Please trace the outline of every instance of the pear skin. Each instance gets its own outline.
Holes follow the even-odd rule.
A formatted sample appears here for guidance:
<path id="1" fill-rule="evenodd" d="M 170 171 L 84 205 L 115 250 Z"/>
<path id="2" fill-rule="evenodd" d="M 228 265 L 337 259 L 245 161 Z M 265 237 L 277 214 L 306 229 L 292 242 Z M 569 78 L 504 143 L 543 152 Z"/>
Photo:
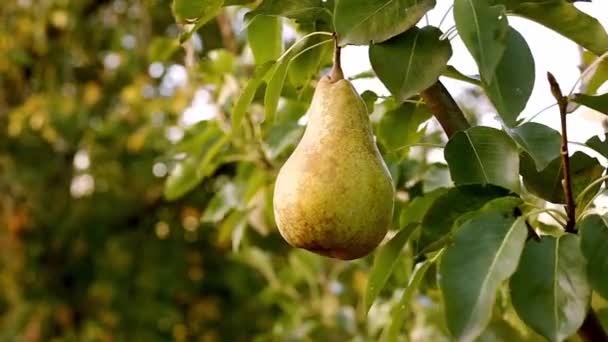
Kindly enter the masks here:
<path id="1" fill-rule="evenodd" d="M 303 137 L 294 151 L 280 170 L 275 185 L 273 205 L 276 222 L 282 236 L 292 246 L 305 249 L 325 256 L 347 260 L 361 258 L 374 250 L 384 237 L 392 219 L 394 200 L 394 190 L 390 174 L 376 146 L 366 106 L 349 81 L 342 79 L 333 82 L 330 77 L 325 76 L 318 82 L 308 113 L 308 123 Z"/>

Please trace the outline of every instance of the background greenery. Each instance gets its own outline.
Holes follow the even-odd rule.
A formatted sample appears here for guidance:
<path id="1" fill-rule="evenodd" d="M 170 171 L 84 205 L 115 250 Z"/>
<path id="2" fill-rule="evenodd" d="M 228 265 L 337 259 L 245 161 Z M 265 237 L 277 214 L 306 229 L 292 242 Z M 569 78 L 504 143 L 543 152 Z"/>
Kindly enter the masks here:
<path id="1" fill-rule="evenodd" d="M 14 0 L 0 5 L 0 302 L 0 341 L 164 341 L 377 340 L 380 335 L 419 341 L 448 341 L 459 323 L 447 323 L 443 300 L 452 283 L 438 287 L 435 262 L 437 247 L 458 217 L 462 230 L 478 237 L 479 221 L 497 222 L 493 212 L 505 214 L 504 229 L 526 229 L 522 220 L 509 216 L 520 203 L 509 198 L 488 202 L 513 192 L 542 209 L 546 202 L 564 203 L 559 185 L 542 182 L 559 172 L 559 134 L 544 125 L 515 122 L 530 94 L 510 94 L 508 85 L 490 81 L 513 70 L 509 63 L 479 59 L 481 78 L 466 77 L 449 68 L 452 76 L 483 87 L 508 127 L 507 132 L 478 127 L 456 134 L 445 148 L 448 165 L 429 161 L 429 153 L 446 143 L 445 136 L 431 120 L 431 113 L 416 94 L 433 84 L 444 69 L 452 49 L 436 28 L 409 29 L 435 2 L 422 0 L 412 11 L 412 17 L 371 33 L 367 24 L 352 27 L 365 13 L 379 13 L 361 1 L 353 4 L 313 1 L 312 12 L 296 11 L 308 2 L 241 1 Z M 332 46 L 329 36 L 311 35 L 283 56 L 293 37 L 284 43 L 282 25 L 290 26 L 300 37 L 312 31 L 339 31 L 342 44 L 368 44 L 370 33 L 381 40 L 405 33 L 385 43 L 371 46 L 371 65 L 394 96 L 380 99 L 370 91 L 362 94 L 369 107 L 378 142 L 398 190 L 391 242 L 375 256 L 349 262 L 332 260 L 288 247 L 275 230 L 272 211 L 272 190 L 276 173 L 304 131 L 298 120 L 305 114 L 319 74 L 330 66 Z M 504 275 L 496 274 L 497 301 L 490 300 L 489 324 L 477 326 L 482 341 L 541 340 L 514 312 L 527 297 L 510 299 Z M 413 66 L 432 70 L 413 78 L 406 88 L 391 67 L 419 36 L 422 55 L 412 55 Z M 605 172 L 596 159 L 581 154 L 575 162 L 579 191 Z M 597 55 L 607 51 L 602 32 L 588 33 L 591 24 L 564 33 Z M 509 43 L 505 61 L 524 59 L 523 68 L 534 70 L 527 46 L 518 33 L 504 25 Z M 530 222 L 545 235 L 561 236 L 560 224 L 547 225 L 536 219 Z M 590 96 L 607 77 L 603 65 L 586 84 Z M 547 19 L 537 11 L 520 9 L 515 0 L 504 2 L 515 13 Z M 596 294 L 591 302 L 602 318 L 608 316 L 608 303 Z M 444 252 L 446 261 L 475 258 L 456 248 Z M 526 91 L 532 89 L 529 72 L 513 80 Z M 470 170 L 485 170 L 490 164 L 494 171 L 483 183 Z M 479 165 L 467 158 L 488 140 Z M 207 105 L 193 116 L 212 119 L 192 123 L 193 102 Z M 476 123 L 476 103 L 466 103 L 469 123 Z M 602 110 L 605 100 L 577 98 Z M 602 153 L 606 145 L 599 139 L 588 143 Z M 585 223 L 593 227 L 606 227 L 595 217 Z M 520 190 L 519 171 L 523 176 L 527 191 Z M 522 166 L 511 173 L 509 161 Z M 548 249 L 556 238 L 542 240 Z M 534 249 L 521 257 L 534 259 Z M 591 281 L 601 287 L 602 276 Z M 473 220 L 470 213 L 483 208 Z M 358 77 L 375 77 L 373 71 Z"/>

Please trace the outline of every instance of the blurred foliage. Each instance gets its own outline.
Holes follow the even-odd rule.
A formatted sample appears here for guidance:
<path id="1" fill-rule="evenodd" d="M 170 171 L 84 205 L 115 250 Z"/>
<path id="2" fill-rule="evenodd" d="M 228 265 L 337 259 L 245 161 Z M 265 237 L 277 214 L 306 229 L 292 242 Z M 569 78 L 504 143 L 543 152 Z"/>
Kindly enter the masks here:
<path id="1" fill-rule="evenodd" d="M 170 1 L 47 0 L 39 1 L 6 1 L 0 8 L 0 148 L 0 340 L 59 341 L 249 340 L 256 335 L 261 341 L 281 337 L 337 340 L 351 336 L 373 336 L 388 314 L 381 304 L 368 323 L 359 310 L 371 259 L 344 264 L 289 249 L 274 229 L 271 207 L 273 175 L 303 131 L 296 121 L 305 111 L 313 91 L 309 73 L 304 81 L 290 72 L 285 91 L 274 125 L 260 139 L 259 108 L 253 108 L 244 137 L 229 144 L 217 144 L 228 122 L 225 114 L 253 69 L 251 56 L 242 27 L 243 10 L 227 9 L 233 33 L 221 33 L 226 22 L 211 20 L 182 49 L 176 41 L 181 29 L 175 24 Z M 412 160 L 405 165 L 395 164 L 391 169 L 400 183 L 414 185 L 434 166 Z M 163 196 L 166 173 L 193 172 L 178 201 L 167 202 Z M 397 272 L 392 282 L 405 283 L 408 274 Z M 192 123 L 202 118 L 215 116 L 215 120 Z M 215 145 L 216 157 L 206 158 Z"/>
<path id="2" fill-rule="evenodd" d="M 313 31 L 331 31 L 334 1 L 298 1 L 42 0 L 8 0 L 0 8 L 0 220 L 0 341 L 364 341 L 382 338 L 419 341 L 450 341 L 435 262 L 452 229 L 485 209 L 486 201 L 498 197 L 467 173 L 469 165 L 445 164 L 441 148 L 447 141 L 418 95 L 403 102 L 368 91 L 364 93 L 377 141 L 397 189 L 391 240 L 378 254 L 351 262 L 335 261 L 288 247 L 275 229 L 272 208 L 273 179 L 303 133 L 306 113 L 318 76 L 330 68 L 331 46 L 324 37 L 310 36 L 298 44 L 296 40 Z M 484 341 L 541 340 L 520 321 L 510 301 L 509 288 L 497 281 L 496 302 L 489 305 L 492 317 L 478 339 Z M 506 143 L 488 147 L 477 168 L 494 170 L 499 181 L 510 170 L 519 180 L 517 150 L 539 137 L 519 133 L 518 148 L 507 134 L 493 129 L 484 144 L 500 135 Z M 465 111 L 471 122 L 477 122 L 478 100 L 487 101 L 479 88 L 473 88 Z M 498 170 L 492 153 L 502 144 L 517 162 Z M 529 221 L 540 231 L 561 234 L 560 228 L 530 216 Z M 608 301 L 594 295 L 593 304 L 605 318 Z M 545 203 L 526 192 L 520 196 L 539 207 Z M 421 224 L 437 231 L 431 240 L 417 227 Z M 450 171 L 465 185 L 451 190 Z M 382 22 L 382 15 L 404 21 L 388 10 L 371 19 Z M 407 91 L 412 94 L 427 86 L 426 82 Z M 357 33 L 366 37 L 374 24 Z M 367 280 L 380 287 L 371 292 Z M 452 158 L 464 153 L 456 146 Z M 371 71 L 357 77 L 375 77 Z M 604 149 L 602 141 L 590 147 Z M 476 208 L 462 207 L 472 200 Z M 297 11 L 309 3 L 309 11 Z M 350 21 L 340 27 L 351 30 Z"/>

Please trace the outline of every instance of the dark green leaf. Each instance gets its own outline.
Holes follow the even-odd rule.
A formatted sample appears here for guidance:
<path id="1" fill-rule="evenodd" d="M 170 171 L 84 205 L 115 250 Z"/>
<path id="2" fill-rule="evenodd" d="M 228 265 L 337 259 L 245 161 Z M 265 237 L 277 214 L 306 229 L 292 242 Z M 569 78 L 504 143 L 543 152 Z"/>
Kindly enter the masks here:
<path id="1" fill-rule="evenodd" d="M 400 213 L 399 226 L 404 227 L 412 223 L 416 223 L 418 224 L 422 223 L 424 216 L 431 207 L 437 198 L 445 194 L 448 190 L 444 188 L 438 188 L 422 196 L 416 197 L 408 202 L 406 206 L 402 209 Z"/>
<path id="2" fill-rule="evenodd" d="M 517 197 L 496 199 L 490 209 L 483 209 L 473 216 L 456 231 L 453 244 L 446 248 L 439 265 L 439 283 L 444 299 L 448 329 L 458 341 L 472 341 L 479 336 L 490 321 L 497 290 L 499 286 L 515 272 L 526 240 L 527 230 L 523 217 L 517 218 L 513 216 L 514 209 L 522 202 Z"/>
<path id="3" fill-rule="evenodd" d="M 378 95 L 374 92 L 369 90 L 365 90 L 361 95 L 361 96 L 364 101 L 365 102 L 368 114 L 369 114 L 373 113 L 375 105 L 375 103 L 378 99 Z"/>
<path id="4" fill-rule="evenodd" d="M 591 215 L 586 217 L 578 223 L 581 236 L 581 246 L 582 252 L 587 261 L 587 274 L 591 287 L 599 294 L 606 299 L 608 298 L 608 224 L 603 216 L 595 215 Z"/>
<path id="5" fill-rule="evenodd" d="M 253 99 L 258 88 L 262 83 L 265 76 L 275 63 L 273 62 L 269 62 L 257 67 L 253 76 L 249 81 L 240 95 L 234 106 L 232 113 L 232 125 L 233 135 L 236 136 L 240 135 L 241 124 L 247 110 Z"/>
<path id="6" fill-rule="evenodd" d="M 247 39 L 252 51 L 256 64 L 259 65 L 278 59 L 281 54 L 283 48 L 282 35 L 282 26 L 281 19 L 275 16 L 259 15 L 253 19 L 247 27 Z"/>
<path id="7" fill-rule="evenodd" d="M 445 69 L 447 62 L 452 54 L 451 46 L 448 40 L 440 40 L 441 31 L 434 27 L 428 26 L 421 29 L 414 27 L 404 33 L 381 44 L 373 44 L 369 50 L 369 58 L 373 68 L 378 77 L 398 101 L 404 101 L 434 84 Z"/>
<path id="8" fill-rule="evenodd" d="M 448 163 L 451 176 L 456 185 L 475 184 L 494 184 L 518 192 L 519 188 L 519 157 L 515 143 L 505 132 L 489 127 L 478 126 L 457 133 L 450 139 L 444 150 L 445 158 Z"/>
<path id="9" fill-rule="evenodd" d="M 477 86 L 481 86 L 481 82 L 478 75 L 472 76 L 465 75 L 459 71 L 454 67 L 450 65 L 447 65 L 447 68 L 443 71 L 442 75 L 447 77 L 465 82 Z"/>
<path id="10" fill-rule="evenodd" d="M 552 161 L 560 156 L 561 136 L 559 132 L 549 127 L 539 123 L 532 122 L 528 122 L 521 125 L 508 131 L 512 137 L 524 151 L 528 153 L 535 163 L 537 171 L 543 170 Z"/>
<path id="11" fill-rule="evenodd" d="M 521 156 L 520 169 L 524 184 L 527 190 L 533 194 L 550 202 L 557 203 L 565 203 L 562 184 L 563 175 L 561 162 L 561 158 L 559 157 L 550 162 L 546 168 L 539 172 L 536 169 L 535 163 L 529 155 L 524 152 Z M 590 183 L 601 175 L 604 169 L 595 158 L 592 158 L 582 152 L 577 152 L 570 157 L 572 179 L 574 196 L 576 196 Z M 587 203 L 597 193 L 598 185 L 597 189 L 588 193 L 583 200 L 581 204 Z"/>
<path id="12" fill-rule="evenodd" d="M 508 10 L 539 23 L 557 32 L 570 39 L 599 56 L 608 50 L 608 35 L 598 20 L 586 14 L 578 9 L 572 4 L 562 0 L 546 1 L 516 0 L 500 0 L 501 3 L 506 3 Z"/>
<path id="13" fill-rule="evenodd" d="M 502 188 L 491 186 L 469 185 L 465 186 L 460 186 L 450 189 L 435 200 L 425 214 L 422 220 L 421 233 L 418 249 L 420 251 L 431 244 L 443 238 L 451 232 L 455 221 L 464 214 L 477 210 L 493 199 L 507 195 L 508 191 Z"/>
<path id="14" fill-rule="evenodd" d="M 382 289 L 388 280 L 403 248 L 412 233 L 418 226 L 417 224 L 411 224 L 401 230 L 388 242 L 382 246 L 375 256 L 373 265 L 370 272 L 367 285 L 365 299 L 365 308 L 367 312 Z"/>
<path id="15" fill-rule="evenodd" d="M 585 146 L 586 145 L 599 153 L 603 156 L 607 158 L 608 158 L 608 134 L 603 135 L 603 140 L 604 141 L 600 140 L 600 136 L 595 136 L 589 139 L 585 142 Z"/>
<path id="16" fill-rule="evenodd" d="M 415 267 L 414 272 L 410 275 L 410 280 L 401 297 L 398 303 L 392 307 L 390 324 L 386 324 L 380 340 L 389 342 L 398 341 L 399 333 L 404 322 L 406 313 L 412 298 L 416 291 L 419 287 L 428 269 L 435 263 L 436 259 L 441 254 L 437 254 L 434 258 L 426 260 Z"/>
<path id="17" fill-rule="evenodd" d="M 178 22 L 183 23 L 190 23 L 195 21 L 200 25 L 210 20 L 218 14 L 224 2 L 223 0 L 173 0 L 172 7 L 173 14 Z"/>
<path id="18" fill-rule="evenodd" d="M 600 112 L 608 115 L 608 93 L 596 96 L 592 96 L 584 94 L 575 94 L 571 99 L 572 101 L 580 104 Z"/>
<path id="19" fill-rule="evenodd" d="M 386 112 L 378 124 L 377 133 L 377 137 L 381 143 L 389 153 L 396 153 L 401 156 L 407 155 L 409 145 L 416 143 L 425 135 L 425 128 L 419 131 L 418 128 L 423 122 L 429 119 L 431 115 L 425 106 L 421 104 L 416 104 L 407 102 L 402 104 L 398 108 Z"/>
<path id="20" fill-rule="evenodd" d="M 511 279 L 510 283 L 512 303 L 520 318 L 535 331 L 551 341 L 562 341 L 576 333 L 585 318 L 591 293 L 585 269 L 585 259 L 581 252 L 579 239 L 577 235 L 567 234 L 557 238 L 545 235 L 540 242 L 533 240 L 528 241 L 522 255 L 519 267 Z"/>
<path id="21" fill-rule="evenodd" d="M 435 0 L 337 0 L 334 18 L 334 26 L 338 35 L 340 45 L 352 44 L 363 45 L 382 42 L 413 27 L 424 15 L 428 11 L 435 6 Z"/>
<path id="22" fill-rule="evenodd" d="M 488 0 L 454 0 L 454 18 L 459 35 L 467 48 L 477 63 L 482 78 L 487 84 L 491 83 L 497 67 L 503 55 L 508 31 L 508 25 L 504 7 L 502 6 L 490 6 Z"/>
<path id="23" fill-rule="evenodd" d="M 507 126 L 512 127 L 516 125 L 517 118 L 525 107 L 534 87 L 535 75 L 534 59 L 528 46 L 522 35 L 510 26 L 506 39 L 506 46 L 502 57 L 495 70 L 490 82 L 484 80 L 483 86 L 489 98 L 496 108 L 499 115 Z"/>
<path id="24" fill-rule="evenodd" d="M 331 22 L 332 13 L 324 5 L 323 0 L 264 0 L 254 11 L 248 12 L 245 19 L 249 22 L 258 15 L 266 15 L 281 16 L 297 20 L 298 22 L 305 23 L 314 22 L 321 18 L 325 21 Z"/>

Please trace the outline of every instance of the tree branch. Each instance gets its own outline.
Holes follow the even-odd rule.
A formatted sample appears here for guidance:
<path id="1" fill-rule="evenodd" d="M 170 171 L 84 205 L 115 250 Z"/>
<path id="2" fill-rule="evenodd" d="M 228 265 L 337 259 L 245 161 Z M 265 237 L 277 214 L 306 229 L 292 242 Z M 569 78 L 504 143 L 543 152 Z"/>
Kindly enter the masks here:
<path id="1" fill-rule="evenodd" d="M 238 48 L 237 44 L 230 19 L 225 12 L 221 12 L 216 18 L 222 39 L 223 44 L 226 49 L 232 53 L 236 53 Z"/>
<path id="2" fill-rule="evenodd" d="M 563 187 L 566 203 L 566 207 L 568 219 L 565 231 L 571 233 L 575 233 L 576 220 L 575 205 L 572 188 L 572 184 L 570 170 L 570 163 L 568 150 L 567 127 L 566 120 L 568 101 L 567 97 L 563 96 L 560 87 L 555 78 L 549 71 L 547 77 L 553 95 L 557 101 L 560 113 L 562 135 L 561 146 L 561 151 L 562 167 L 564 174 Z M 578 332 L 579 337 L 586 342 L 608 342 L 608 337 L 594 311 L 590 308 L 584 321 Z"/>
<path id="3" fill-rule="evenodd" d="M 592 309 L 590 309 L 581 327 L 579 328 L 578 333 L 579 337 L 585 342 L 608 342 L 608 336 L 604 330 L 602 325 L 600 321 Z"/>
<path id="4" fill-rule="evenodd" d="M 453 136 L 456 132 L 468 129 L 470 125 L 466 118 L 448 91 L 439 80 L 435 84 L 420 93 L 421 96 L 442 127 L 448 137 Z"/>
<path id="5" fill-rule="evenodd" d="M 548 71 L 547 78 L 553 95 L 557 101 L 559 109 L 561 122 L 561 129 L 562 133 L 561 140 L 561 155 L 563 175 L 563 183 L 562 183 L 566 204 L 566 208 L 568 220 L 565 228 L 566 232 L 574 233 L 576 222 L 575 203 L 573 195 L 570 168 L 570 162 L 568 148 L 567 128 L 566 117 L 567 113 L 568 99 L 563 96 L 559 85 L 553 75 Z"/>

